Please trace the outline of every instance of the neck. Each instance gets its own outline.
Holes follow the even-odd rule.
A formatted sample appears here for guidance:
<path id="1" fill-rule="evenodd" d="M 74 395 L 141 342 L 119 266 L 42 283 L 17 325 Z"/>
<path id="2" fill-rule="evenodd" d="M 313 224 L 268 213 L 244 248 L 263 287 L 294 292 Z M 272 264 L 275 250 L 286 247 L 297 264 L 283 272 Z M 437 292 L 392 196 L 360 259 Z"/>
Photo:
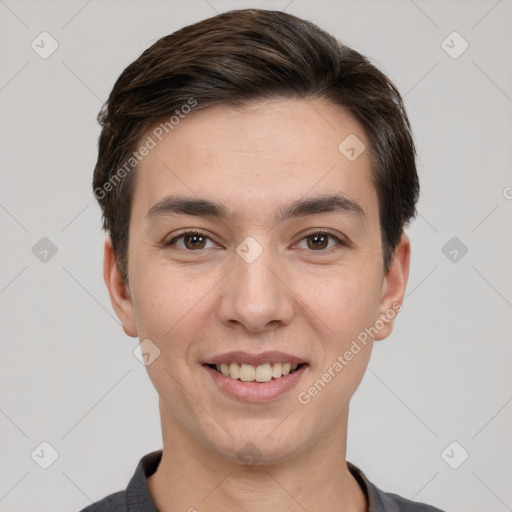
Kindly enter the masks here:
<path id="1" fill-rule="evenodd" d="M 336 510 L 340 512 L 366 512 L 367 501 L 358 483 L 348 470 L 346 462 L 346 440 L 348 409 L 344 413 L 343 423 L 332 436 L 279 463 L 248 465 L 226 460 L 199 440 L 172 417 L 161 404 L 161 413 L 163 437 L 163 455 L 157 471 L 148 478 L 149 489 L 159 512 L 189 511 L 210 512 L 221 510 L 243 510 L 247 512 L 259 512 L 264 509 L 276 512 L 292 512 Z"/>

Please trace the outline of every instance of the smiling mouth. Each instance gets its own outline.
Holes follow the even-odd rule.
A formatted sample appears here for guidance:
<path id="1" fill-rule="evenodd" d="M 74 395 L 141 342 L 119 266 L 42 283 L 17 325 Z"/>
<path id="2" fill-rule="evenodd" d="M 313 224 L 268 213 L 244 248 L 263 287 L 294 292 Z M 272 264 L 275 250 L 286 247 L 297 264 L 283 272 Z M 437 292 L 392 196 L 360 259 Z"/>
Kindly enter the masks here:
<path id="1" fill-rule="evenodd" d="M 308 363 L 295 364 L 287 363 L 262 364 L 257 366 L 244 364 L 233 362 L 232 363 L 212 364 L 208 364 L 209 367 L 229 378 L 246 382 L 251 382 L 264 383 L 272 380 L 276 380 L 293 373 Z"/>

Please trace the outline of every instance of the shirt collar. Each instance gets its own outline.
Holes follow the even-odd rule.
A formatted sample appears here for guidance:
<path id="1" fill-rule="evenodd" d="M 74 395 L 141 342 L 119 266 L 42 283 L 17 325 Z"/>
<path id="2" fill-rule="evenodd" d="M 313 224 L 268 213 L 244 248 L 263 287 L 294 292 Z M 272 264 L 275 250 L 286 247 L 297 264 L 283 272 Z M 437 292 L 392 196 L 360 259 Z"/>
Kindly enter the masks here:
<path id="1" fill-rule="evenodd" d="M 126 492 L 126 508 L 127 512 L 138 512 L 142 510 L 146 512 L 159 512 L 152 498 L 147 481 L 148 477 L 155 473 L 161 460 L 163 452 L 162 450 L 158 450 L 145 455 L 140 460 L 135 472 L 128 485 Z"/>

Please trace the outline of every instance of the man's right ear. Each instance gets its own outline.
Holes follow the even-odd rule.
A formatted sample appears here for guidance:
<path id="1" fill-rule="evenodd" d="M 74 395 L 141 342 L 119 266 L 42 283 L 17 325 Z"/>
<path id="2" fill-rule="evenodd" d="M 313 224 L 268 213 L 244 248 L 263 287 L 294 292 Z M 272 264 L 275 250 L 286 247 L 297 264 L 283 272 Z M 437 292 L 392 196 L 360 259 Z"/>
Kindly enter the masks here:
<path id="1" fill-rule="evenodd" d="M 135 320 L 132 301 L 127 287 L 123 281 L 118 267 L 115 253 L 112 242 L 111 237 L 107 236 L 104 247 L 104 256 L 103 275 L 105 283 L 108 289 L 112 305 L 116 313 L 122 324 L 124 332 L 131 337 L 137 337 L 138 335 Z"/>

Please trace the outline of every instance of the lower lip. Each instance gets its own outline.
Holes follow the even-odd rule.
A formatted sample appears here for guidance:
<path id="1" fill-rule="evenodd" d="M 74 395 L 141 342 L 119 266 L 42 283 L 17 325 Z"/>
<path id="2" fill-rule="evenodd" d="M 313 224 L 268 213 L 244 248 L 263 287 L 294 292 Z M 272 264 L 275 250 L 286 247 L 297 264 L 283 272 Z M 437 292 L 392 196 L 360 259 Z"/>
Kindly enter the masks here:
<path id="1" fill-rule="evenodd" d="M 292 373 L 285 376 L 262 383 L 252 382 L 246 382 L 225 376 L 207 365 L 202 365 L 221 389 L 229 395 L 243 401 L 250 402 L 260 402 L 269 401 L 277 398 L 295 386 L 306 370 L 308 365 L 304 364 Z"/>

